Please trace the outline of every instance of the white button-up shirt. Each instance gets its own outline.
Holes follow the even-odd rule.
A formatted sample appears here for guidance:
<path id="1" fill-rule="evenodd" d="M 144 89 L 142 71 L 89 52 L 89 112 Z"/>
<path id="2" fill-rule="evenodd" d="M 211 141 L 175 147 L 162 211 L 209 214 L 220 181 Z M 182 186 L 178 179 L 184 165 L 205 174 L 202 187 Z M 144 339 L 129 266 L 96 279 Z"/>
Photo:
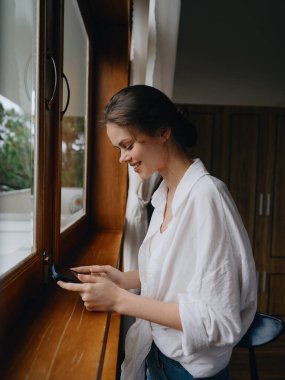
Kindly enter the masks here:
<path id="1" fill-rule="evenodd" d="M 129 330 L 126 341 L 126 357 L 122 367 L 122 380 L 137 380 L 144 379 L 144 362 L 153 341 L 165 355 L 180 362 L 194 377 L 206 377 L 215 375 L 228 364 L 232 350 L 246 331 L 253 319 L 256 309 L 256 272 L 250 243 L 239 213 L 224 183 L 209 175 L 200 160 L 196 159 L 183 176 L 175 192 L 172 204 L 172 219 L 163 235 L 159 231 L 163 220 L 167 194 L 167 188 L 164 180 L 153 196 L 152 201 L 154 211 L 148 231 L 139 252 L 139 268 L 142 296 L 164 301 L 178 303 L 183 332 L 177 330 L 139 319 Z M 155 236 L 155 249 L 151 249 L 153 240 Z"/>

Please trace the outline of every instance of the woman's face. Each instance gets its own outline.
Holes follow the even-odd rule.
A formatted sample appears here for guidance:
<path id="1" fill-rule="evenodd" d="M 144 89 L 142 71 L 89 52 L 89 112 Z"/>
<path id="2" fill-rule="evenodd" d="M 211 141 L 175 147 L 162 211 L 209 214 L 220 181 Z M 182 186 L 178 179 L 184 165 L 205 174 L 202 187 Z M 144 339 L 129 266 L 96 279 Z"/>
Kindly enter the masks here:
<path id="1" fill-rule="evenodd" d="M 107 134 L 113 146 L 120 150 L 120 157 L 119 159 L 120 163 L 128 163 L 141 178 L 145 179 L 155 172 L 162 171 L 166 163 L 167 153 L 166 143 L 166 138 L 160 135 L 152 137 L 135 130 L 131 130 L 125 127 L 121 127 L 113 123 L 107 123 Z"/>

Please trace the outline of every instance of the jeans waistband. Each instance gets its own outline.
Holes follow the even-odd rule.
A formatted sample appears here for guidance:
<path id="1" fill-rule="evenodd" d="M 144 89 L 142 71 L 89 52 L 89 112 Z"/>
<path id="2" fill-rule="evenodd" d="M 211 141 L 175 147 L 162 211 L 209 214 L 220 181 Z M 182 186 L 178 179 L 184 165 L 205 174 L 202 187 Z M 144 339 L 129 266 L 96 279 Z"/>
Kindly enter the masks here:
<path id="1" fill-rule="evenodd" d="M 175 360 L 170 358 L 163 354 L 155 344 L 153 341 L 152 345 L 151 350 L 155 356 L 163 361 L 170 363 L 178 367 L 183 367 L 179 362 Z"/>
<path id="2" fill-rule="evenodd" d="M 161 352 L 154 342 L 153 341 L 149 355 L 153 357 L 159 362 L 165 363 L 167 365 L 166 363 L 168 363 L 172 366 L 177 367 L 186 373 L 188 373 L 189 377 L 190 378 L 194 379 L 193 375 L 189 374 L 181 364 L 177 361 L 168 357 Z M 229 368 L 227 366 L 218 373 L 215 375 L 206 378 L 200 379 L 202 380 L 230 380 Z M 197 380 L 199 380 L 199 378 L 194 377 Z"/>

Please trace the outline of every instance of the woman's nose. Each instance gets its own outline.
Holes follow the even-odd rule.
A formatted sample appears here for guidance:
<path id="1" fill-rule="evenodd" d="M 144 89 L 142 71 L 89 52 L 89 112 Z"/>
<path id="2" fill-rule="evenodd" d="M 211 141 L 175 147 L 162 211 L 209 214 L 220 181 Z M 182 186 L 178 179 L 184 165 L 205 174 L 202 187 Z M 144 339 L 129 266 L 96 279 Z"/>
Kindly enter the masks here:
<path id="1" fill-rule="evenodd" d="M 129 163 L 131 161 L 131 157 L 129 153 L 127 152 L 123 152 L 122 150 L 120 155 L 119 162 L 121 163 L 125 163 L 123 162 Z"/>

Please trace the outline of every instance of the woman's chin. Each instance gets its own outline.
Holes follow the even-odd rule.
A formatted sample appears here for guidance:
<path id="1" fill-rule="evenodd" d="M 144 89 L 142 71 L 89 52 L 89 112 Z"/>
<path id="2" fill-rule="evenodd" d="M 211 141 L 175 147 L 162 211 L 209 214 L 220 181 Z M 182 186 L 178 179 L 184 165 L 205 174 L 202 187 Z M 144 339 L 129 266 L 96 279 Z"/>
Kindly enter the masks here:
<path id="1" fill-rule="evenodd" d="M 142 180 L 146 180 L 151 177 L 154 173 L 157 173 L 155 172 L 147 173 L 143 172 L 139 172 L 137 173 Z"/>

